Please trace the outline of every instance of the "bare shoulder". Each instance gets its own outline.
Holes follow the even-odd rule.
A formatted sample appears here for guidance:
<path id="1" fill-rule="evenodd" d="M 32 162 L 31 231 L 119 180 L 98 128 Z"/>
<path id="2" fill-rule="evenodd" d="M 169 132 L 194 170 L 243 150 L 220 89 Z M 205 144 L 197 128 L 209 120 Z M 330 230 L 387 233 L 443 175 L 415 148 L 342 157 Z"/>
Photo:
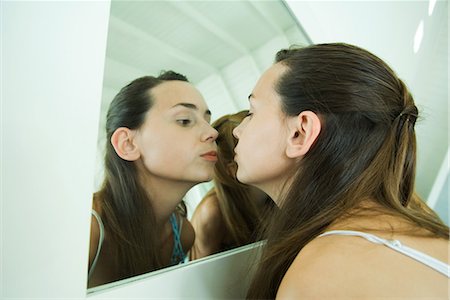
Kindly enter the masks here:
<path id="1" fill-rule="evenodd" d="M 363 240 L 352 237 L 340 236 L 326 236 L 328 237 L 317 238 L 306 245 L 299 253 L 289 268 L 281 282 L 277 295 L 278 299 L 296 299 L 304 297 L 306 299 L 327 299 L 335 297 L 348 297 L 352 295 L 356 297 L 363 296 L 358 294 L 358 290 L 364 287 L 364 281 L 360 279 L 368 270 L 368 256 L 373 250 L 374 245 Z"/>
<path id="2" fill-rule="evenodd" d="M 197 207 L 192 218 L 192 225 L 195 231 L 195 241 L 190 254 L 191 259 L 198 259 L 221 251 L 221 245 L 224 238 L 226 229 L 225 228 L 218 201 L 215 195 L 210 195 L 204 198 Z"/>
<path id="3" fill-rule="evenodd" d="M 221 212 L 217 197 L 213 194 L 205 198 L 200 202 L 195 211 L 192 218 L 192 223 L 196 231 L 200 230 L 206 234 L 215 234 L 218 229 L 222 228 L 223 224 Z"/>
<path id="4" fill-rule="evenodd" d="M 405 299 L 416 297 L 433 297 L 437 299 L 448 299 L 448 278 L 429 267 L 383 245 L 372 243 L 361 237 L 331 235 L 314 239 L 301 250 L 289 268 L 281 282 L 277 296 L 281 299 L 297 299 L 301 296 L 307 299 L 351 298 L 356 299 L 367 299 L 391 297 Z M 439 252 L 447 246 L 449 242 L 438 239 L 423 239 L 402 237 L 402 241 L 416 249 L 439 259 Z M 398 278 L 408 278 L 408 280 L 398 280 Z"/>
<path id="5" fill-rule="evenodd" d="M 186 252 L 190 250 L 194 242 L 195 238 L 195 232 L 193 227 L 191 223 L 187 218 L 183 217 L 183 223 L 181 233 L 181 240 L 182 246 L 185 251 Z"/>

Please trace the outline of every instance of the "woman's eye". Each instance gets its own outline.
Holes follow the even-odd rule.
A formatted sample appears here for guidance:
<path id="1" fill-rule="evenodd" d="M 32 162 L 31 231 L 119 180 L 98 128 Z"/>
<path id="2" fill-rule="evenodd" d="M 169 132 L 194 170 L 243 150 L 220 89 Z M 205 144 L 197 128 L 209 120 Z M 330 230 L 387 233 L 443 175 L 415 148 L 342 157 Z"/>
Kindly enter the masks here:
<path id="1" fill-rule="evenodd" d="M 250 117 L 254 114 L 252 112 L 248 112 L 246 115 L 246 119 L 248 117 Z"/>
<path id="2" fill-rule="evenodd" d="M 183 126 L 187 126 L 191 124 L 193 122 L 189 119 L 179 119 L 178 121 L 177 119 L 177 123 L 178 123 Z"/>

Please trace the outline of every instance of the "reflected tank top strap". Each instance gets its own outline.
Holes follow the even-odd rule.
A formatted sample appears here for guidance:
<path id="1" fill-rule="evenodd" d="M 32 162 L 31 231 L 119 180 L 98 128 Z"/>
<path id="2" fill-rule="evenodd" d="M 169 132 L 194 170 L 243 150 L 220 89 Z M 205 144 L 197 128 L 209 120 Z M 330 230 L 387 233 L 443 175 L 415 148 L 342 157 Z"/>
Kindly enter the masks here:
<path id="1" fill-rule="evenodd" d="M 97 250 L 95 257 L 91 266 L 88 272 L 88 278 L 90 278 L 95 268 L 104 239 L 104 226 L 100 216 L 95 210 L 92 210 L 91 213 L 96 219 L 98 223 L 99 227 L 99 238 Z"/>
<path id="2" fill-rule="evenodd" d="M 174 245 L 172 254 L 171 259 L 171 263 L 174 264 L 183 263 L 186 256 L 182 248 L 181 239 L 181 231 L 178 226 L 176 215 L 175 213 L 172 213 L 170 217 L 170 221 L 174 238 Z"/>

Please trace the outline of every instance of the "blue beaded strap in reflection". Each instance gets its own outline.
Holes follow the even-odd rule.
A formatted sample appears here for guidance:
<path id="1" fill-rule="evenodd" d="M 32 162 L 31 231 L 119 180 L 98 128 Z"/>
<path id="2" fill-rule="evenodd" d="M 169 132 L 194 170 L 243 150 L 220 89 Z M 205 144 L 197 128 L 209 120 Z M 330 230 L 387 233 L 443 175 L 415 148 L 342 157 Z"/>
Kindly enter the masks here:
<path id="1" fill-rule="evenodd" d="M 186 256 L 182 248 L 181 242 L 180 233 L 177 222 L 175 213 L 172 213 L 170 217 L 170 221 L 172 228 L 174 239 L 174 246 L 171 258 L 171 264 L 176 264 L 183 263 Z"/>

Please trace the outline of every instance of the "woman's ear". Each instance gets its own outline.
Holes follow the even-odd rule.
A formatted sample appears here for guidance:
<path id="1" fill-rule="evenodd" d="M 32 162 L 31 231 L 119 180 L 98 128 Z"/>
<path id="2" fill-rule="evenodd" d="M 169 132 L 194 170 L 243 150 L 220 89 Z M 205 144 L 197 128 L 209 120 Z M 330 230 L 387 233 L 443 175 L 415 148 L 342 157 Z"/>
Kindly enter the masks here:
<path id="1" fill-rule="evenodd" d="M 302 111 L 298 116 L 292 117 L 289 121 L 289 128 L 290 128 L 287 145 L 286 151 L 286 155 L 290 158 L 295 158 L 304 156 L 309 150 L 313 144 L 316 140 L 320 132 L 321 128 L 321 122 L 317 114 L 311 111 Z"/>
<path id="2" fill-rule="evenodd" d="M 111 143 L 115 150 L 118 156 L 123 159 L 129 161 L 133 161 L 137 160 L 140 156 L 139 149 L 134 140 L 135 136 L 135 131 L 130 130 L 129 128 L 124 127 L 120 127 L 114 131 L 111 137 Z"/>

